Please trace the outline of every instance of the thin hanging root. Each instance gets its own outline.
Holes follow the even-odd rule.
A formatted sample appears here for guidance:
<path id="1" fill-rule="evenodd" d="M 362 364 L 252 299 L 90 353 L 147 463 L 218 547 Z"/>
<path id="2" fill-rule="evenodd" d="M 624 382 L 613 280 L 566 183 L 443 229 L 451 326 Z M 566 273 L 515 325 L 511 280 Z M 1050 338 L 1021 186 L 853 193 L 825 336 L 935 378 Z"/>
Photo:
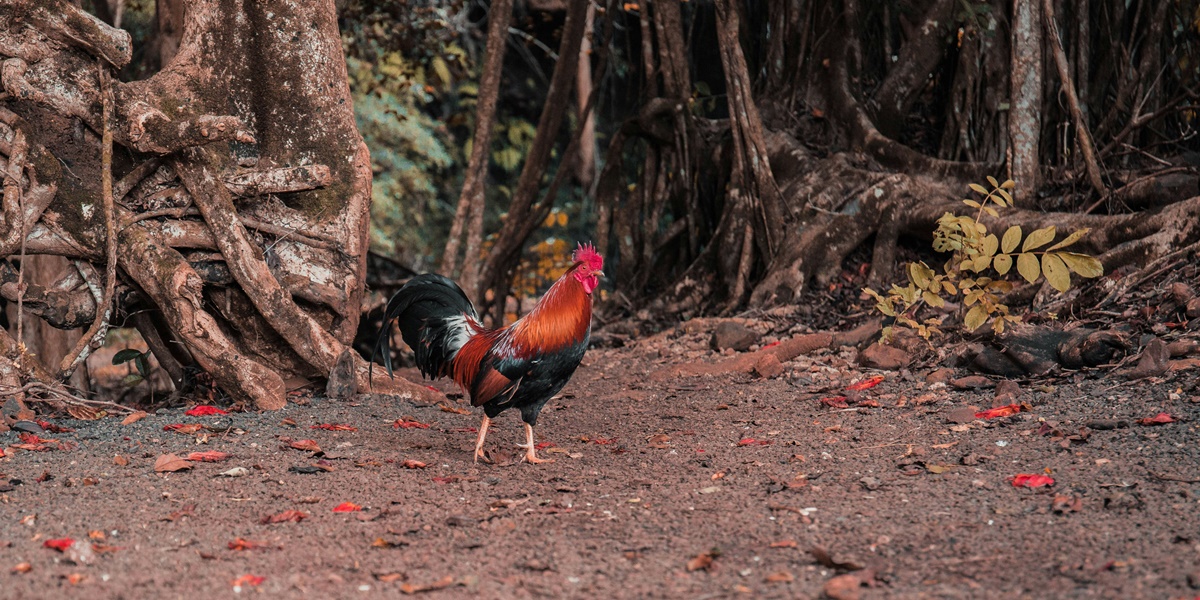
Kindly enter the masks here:
<path id="1" fill-rule="evenodd" d="M 111 127 L 112 113 L 111 84 L 107 68 L 102 62 L 98 62 L 98 70 L 101 88 L 102 113 L 101 185 L 106 231 L 106 273 L 104 293 L 98 308 L 95 320 L 70 353 L 65 356 L 60 366 L 59 379 L 66 380 L 87 357 L 92 349 L 103 343 L 111 316 L 116 277 L 117 257 L 117 242 L 113 188 L 112 163 L 113 136 Z"/>

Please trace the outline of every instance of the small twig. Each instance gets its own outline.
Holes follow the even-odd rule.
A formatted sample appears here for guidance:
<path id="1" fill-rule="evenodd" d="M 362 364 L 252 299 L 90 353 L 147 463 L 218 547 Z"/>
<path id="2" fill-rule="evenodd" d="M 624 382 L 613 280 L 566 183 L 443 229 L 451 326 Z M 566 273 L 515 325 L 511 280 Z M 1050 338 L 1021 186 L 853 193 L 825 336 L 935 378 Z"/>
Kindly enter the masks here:
<path id="1" fill-rule="evenodd" d="M 102 112 L 101 187 L 105 214 L 106 244 L 106 275 L 104 293 L 94 321 L 70 353 L 65 356 L 60 366 L 59 379 L 64 380 L 68 379 L 77 367 L 87 358 L 92 348 L 97 347 L 103 342 L 113 310 L 117 261 L 117 248 L 114 198 L 113 191 L 112 164 L 113 137 L 111 124 L 112 114 L 111 84 L 108 71 L 104 63 L 98 61 L 98 74 L 101 88 Z"/>
<path id="2" fill-rule="evenodd" d="M 1168 474 L 1156 472 L 1148 468 L 1147 471 L 1150 475 L 1159 480 L 1179 482 L 1192 484 L 1196 483 L 1200 483 L 1200 478 L 1189 478 Z"/>
<path id="3" fill-rule="evenodd" d="M 39 391 L 53 395 L 70 404 L 107 408 L 129 412 L 136 412 L 137 409 L 106 401 L 92 400 L 80 397 L 65 391 L 38 381 L 34 381 L 19 387 L 0 385 L 0 393 L 7 395 L 23 394 L 32 391 Z M 24 400 L 32 402 L 46 401 L 35 397 L 26 396 Z"/>

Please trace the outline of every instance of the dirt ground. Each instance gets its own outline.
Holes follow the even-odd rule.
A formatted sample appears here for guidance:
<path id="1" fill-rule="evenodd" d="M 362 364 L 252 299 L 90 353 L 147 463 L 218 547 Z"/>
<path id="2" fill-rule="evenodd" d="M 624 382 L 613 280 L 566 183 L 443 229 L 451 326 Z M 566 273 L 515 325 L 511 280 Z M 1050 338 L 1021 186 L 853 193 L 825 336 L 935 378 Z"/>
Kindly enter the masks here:
<path id="1" fill-rule="evenodd" d="M 783 374 L 769 380 L 742 373 L 693 377 L 672 375 L 673 365 L 717 360 L 705 332 L 675 332 L 618 349 L 592 349 L 574 380 L 544 411 L 537 430 L 542 454 L 556 462 L 535 466 L 518 463 L 519 415 L 503 414 L 487 441 L 496 465 L 471 463 L 477 414 L 454 396 L 442 407 L 365 394 L 348 403 L 306 396 L 279 412 L 186 417 L 183 408 L 165 409 L 126 426 L 119 416 L 93 421 L 51 420 L 73 432 L 42 434 L 44 451 L 21 450 L 17 432 L 0 433 L 0 597 L 194 598 L 245 595 L 336 598 L 390 596 L 517 598 L 811 598 L 820 596 L 878 598 L 1200 598 L 1200 392 L 1193 369 L 1132 383 L 1098 370 L 1020 383 L 1018 395 L 997 400 L 994 388 L 962 389 L 926 380 L 929 370 L 874 372 L 855 366 L 853 349 L 821 352 L 785 363 Z M 220 462 L 176 462 L 191 469 L 160 473 L 154 467 L 162 454 L 228 453 Z M 1026 404 L 1029 410 L 1005 417 L 975 420 L 972 413 L 1000 404 Z M 1012 485 L 1017 474 L 1048 475 L 1054 485 L 1030 489 Z M 848 395 L 854 406 L 840 407 L 845 388 L 877 375 L 883 383 Z M 302 521 L 263 524 L 265 517 L 302 511 Z M 1137 423 L 1165 411 L 1175 421 L 1158 426 Z M 164 431 L 167 425 L 196 423 L 200 431 Z M 78 541 L 63 552 L 50 547 L 65 537 Z M 356 430 L 313 429 L 320 424 L 346 424 Z M 335 512 L 341 503 L 360 505 L 360 511 Z"/>

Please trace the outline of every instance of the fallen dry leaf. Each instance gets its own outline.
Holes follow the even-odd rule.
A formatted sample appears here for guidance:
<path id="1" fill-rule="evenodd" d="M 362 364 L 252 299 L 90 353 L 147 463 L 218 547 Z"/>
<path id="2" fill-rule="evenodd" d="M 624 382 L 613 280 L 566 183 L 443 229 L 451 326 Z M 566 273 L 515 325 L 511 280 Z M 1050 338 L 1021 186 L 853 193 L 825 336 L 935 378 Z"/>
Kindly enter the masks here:
<path id="1" fill-rule="evenodd" d="M 376 574 L 374 575 L 377 580 L 384 583 L 390 583 L 402 580 L 406 578 L 406 575 L 402 573 L 388 573 L 384 574 Z"/>
<path id="2" fill-rule="evenodd" d="M 220 462 L 225 460 L 231 456 L 227 453 L 218 451 L 206 451 L 202 452 L 190 452 L 186 458 L 187 461 L 196 462 Z"/>
<path id="3" fill-rule="evenodd" d="M 123 425 L 129 425 L 137 422 L 147 417 L 148 413 L 144 411 L 137 411 L 130 414 L 123 419 L 121 423 Z"/>
<path id="4" fill-rule="evenodd" d="M 783 571 L 770 574 L 764 580 L 769 583 L 789 583 L 795 580 L 791 572 Z"/>
<path id="5" fill-rule="evenodd" d="M 247 540 L 239 537 L 228 543 L 228 549 L 236 551 L 259 550 L 273 549 L 273 548 L 269 543 Z"/>
<path id="6" fill-rule="evenodd" d="M 753 438 L 741 438 L 737 443 L 737 447 L 754 446 L 764 446 L 769 445 L 773 442 L 769 440 L 761 440 Z"/>
<path id="7" fill-rule="evenodd" d="M 798 543 L 794 540 L 789 539 L 785 540 L 782 540 L 771 542 L 769 546 L 772 548 L 798 548 Z"/>
<path id="8" fill-rule="evenodd" d="M 1049 476 L 1038 474 L 1018 474 L 1008 479 L 1014 487 L 1020 487 L 1035 488 L 1045 486 L 1050 486 L 1055 484 L 1055 480 Z"/>
<path id="9" fill-rule="evenodd" d="M 400 465 L 404 468 L 409 469 L 423 469 L 427 467 L 427 464 L 421 461 L 411 459 L 407 459 Z"/>
<path id="10" fill-rule="evenodd" d="M 1010 404 L 1008 405 L 982 411 L 974 413 L 974 417 L 980 419 L 989 419 L 1010 416 L 1029 409 L 1023 404 Z"/>
<path id="11" fill-rule="evenodd" d="M 647 440 L 649 447 L 657 449 L 668 449 L 670 446 L 670 437 L 666 434 L 657 434 L 649 437 Z"/>
<path id="12" fill-rule="evenodd" d="M 191 435 L 196 433 L 203 429 L 203 425 L 198 423 L 193 423 L 191 424 L 170 424 L 163 427 L 163 431 L 174 431 L 183 434 Z"/>
<path id="13" fill-rule="evenodd" d="M 401 589 L 403 593 L 408 595 L 447 588 L 454 585 L 454 577 L 448 575 L 437 581 L 429 584 L 421 585 L 415 585 L 411 583 L 406 583 L 402 584 Z"/>
<path id="14" fill-rule="evenodd" d="M 43 547 L 53 549 L 60 552 L 65 552 L 67 548 L 74 544 L 75 540 L 71 538 L 62 538 L 58 539 L 53 539 L 47 540 L 43 543 Z"/>
<path id="15" fill-rule="evenodd" d="M 88 538 L 95 541 L 103 541 L 107 539 L 106 535 L 103 531 L 99 530 L 93 530 L 88 532 Z"/>
<path id="16" fill-rule="evenodd" d="M 22 574 L 30 572 L 32 568 L 31 564 L 27 562 L 19 563 L 13 567 L 12 572 L 15 573 Z"/>
<path id="17" fill-rule="evenodd" d="M 831 407 L 843 409 L 849 407 L 846 396 L 835 396 L 833 397 L 827 397 L 820 399 L 820 404 Z"/>
<path id="18" fill-rule="evenodd" d="M 113 461 L 115 465 L 120 466 L 127 466 L 129 463 L 129 459 L 122 455 L 115 455 Z"/>
<path id="19" fill-rule="evenodd" d="M 175 472 L 190 469 L 193 467 L 190 463 L 177 455 L 173 454 L 165 454 L 159 456 L 155 462 L 154 468 L 155 472 Z"/>
<path id="20" fill-rule="evenodd" d="M 554 447 L 556 445 L 552 442 L 542 442 L 535 445 L 535 450 L 542 450 Z"/>
<path id="21" fill-rule="evenodd" d="M 884 381 L 885 377 L 882 375 L 877 375 L 846 387 L 845 389 L 851 391 L 860 391 L 872 388 Z"/>
<path id="22" fill-rule="evenodd" d="M 265 577 L 246 574 L 236 579 L 232 582 L 232 586 L 236 589 L 238 589 L 249 586 L 253 586 L 255 587 L 260 585 L 265 581 Z"/>
<path id="23" fill-rule="evenodd" d="M 401 418 L 392 423 L 392 427 L 395 429 L 408 429 L 412 428 L 423 429 L 428 429 L 430 425 L 408 418 Z"/>
<path id="24" fill-rule="evenodd" d="M 77 573 L 72 573 L 65 577 L 69 584 L 73 585 L 77 585 L 83 581 L 85 577 L 83 574 Z"/>
<path id="25" fill-rule="evenodd" d="M 198 405 L 183 413 L 187 416 L 199 417 L 201 416 L 224 415 L 229 415 L 228 411 L 223 410 L 209 405 Z"/>
<path id="26" fill-rule="evenodd" d="M 284 511 L 280 513 L 263 517 L 260 521 L 263 524 L 272 524 L 288 522 L 299 522 L 309 517 L 306 513 L 294 509 Z"/>
<path id="27" fill-rule="evenodd" d="M 1168 413 L 1164 412 L 1161 412 L 1153 417 L 1144 418 L 1137 420 L 1138 424 L 1146 426 L 1150 426 L 1163 425 L 1178 421 Z"/>
<path id="28" fill-rule="evenodd" d="M 1056 495 L 1052 503 L 1052 510 L 1056 513 L 1080 512 L 1082 508 L 1082 498 L 1078 496 Z"/>
<path id="29" fill-rule="evenodd" d="M 458 407 L 453 406 L 443 403 L 438 404 L 438 406 L 441 411 L 455 414 L 468 415 L 472 413 L 469 409 Z"/>
<path id="30" fill-rule="evenodd" d="M 58 425 L 44 420 L 39 420 L 35 422 L 45 430 L 52 433 L 68 433 L 75 432 L 75 429 Z"/>
<path id="31" fill-rule="evenodd" d="M 318 429 L 332 431 L 349 431 L 353 432 L 358 431 L 356 427 L 346 424 L 320 424 L 311 426 L 310 429 Z"/>
<path id="32" fill-rule="evenodd" d="M 331 510 L 336 513 L 353 512 L 357 512 L 362 510 L 362 506 L 349 502 L 343 502 Z"/>
<path id="33" fill-rule="evenodd" d="M 317 453 L 322 451 L 316 441 L 308 439 L 304 440 L 290 440 L 288 443 L 288 447 L 299 450 Z"/>
<path id="34" fill-rule="evenodd" d="M 162 520 L 173 522 L 177 521 L 185 517 L 194 516 L 194 513 L 196 506 L 195 504 L 186 504 L 179 511 L 171 512 L 168 516 L 163 518 Z"/>
<path id="35" fill-rule="evenodd" d="M 720 553 L 715 549 L 700 554 L 689 560 L 686 565 L 687 571 L 692 572 L 699 570 L 703 570 L 708 571 L 712 569 L 715 559 L 719 557 Z"/>
<path id="36" fill-rule="evenodd" d="M 869 569 L 866 569 L 836 576 L 827 581 L 823 587 L 824 594 L 832 600 L 858 600 L 861 596 L 861 587 L 875 584 L 874 573 Z"/>

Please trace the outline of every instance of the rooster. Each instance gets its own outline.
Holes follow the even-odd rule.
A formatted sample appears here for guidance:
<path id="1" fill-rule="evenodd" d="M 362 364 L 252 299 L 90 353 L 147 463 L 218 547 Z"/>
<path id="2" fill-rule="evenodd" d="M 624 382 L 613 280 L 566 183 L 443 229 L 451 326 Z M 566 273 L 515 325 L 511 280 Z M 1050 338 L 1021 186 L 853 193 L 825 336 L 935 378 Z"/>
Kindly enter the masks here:
<path id="1" fill-rule="evenodd" d="M 416 363 L 423 375 L 434 379 L 449 375 L 469 395 L 473 406 L 482 406 L 485 413 L 478 431 L 474 460 L 490 462 L 482 448 L 492 419 L 507 408 L 519 408 L 525 429 L 524 460 L 534 464 L 551 461 L 536 457 L 533 428 L 544 405 L 568 382 L 583 358 L 590 338 L 592 295 L 603 275 L 603 259 L 590 244 L 579 246 L 572 256 L 573 265 L 544 295 L 530 313 L 510 325 L 494 329 L 483 327 L 466 293 L 453 281 L 438 274 L 425 274 L 412 278 L 388 301 L 375 352 L 382 353 L 384 365 L 391 376 L 390 323 L 396 321 L 406 344 L 414 350 Z"/>

